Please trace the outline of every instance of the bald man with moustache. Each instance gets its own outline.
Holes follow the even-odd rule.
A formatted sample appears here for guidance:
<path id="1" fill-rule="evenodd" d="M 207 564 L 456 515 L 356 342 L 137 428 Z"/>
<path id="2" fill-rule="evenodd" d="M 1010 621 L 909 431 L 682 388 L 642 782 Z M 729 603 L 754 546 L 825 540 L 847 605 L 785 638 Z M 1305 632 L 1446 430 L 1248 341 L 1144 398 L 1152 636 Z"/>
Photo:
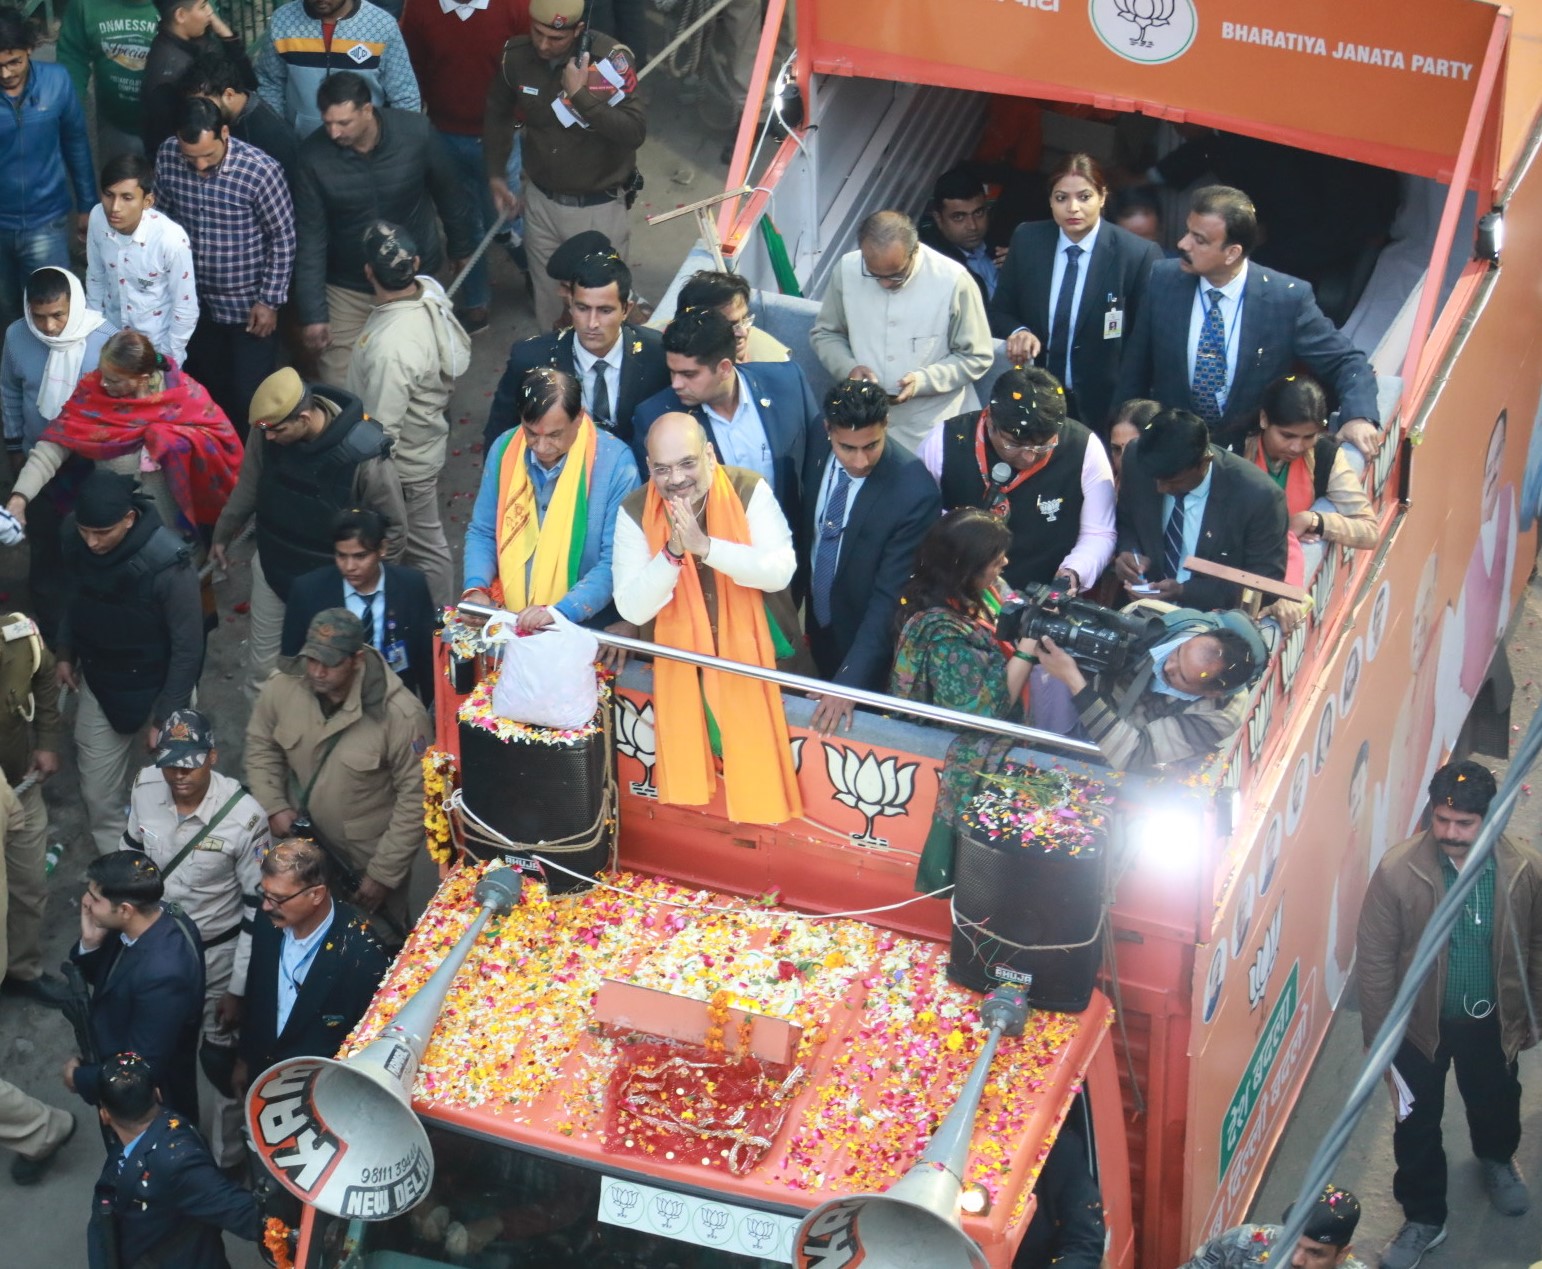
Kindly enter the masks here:
<path id="1" fill-rule="evenodd" d="M 769 632 L 776 649 L 775 666 L 807 675 L 814 672 L 790 588 L 797 564 L 790 527 L 768 483 L 756 472 L 719 463 L 700 423 L 689 414 L 674 412 L 659 416 L 647 434 L 647 484 L 624 499 L 616 524 L 613 552 L 614 600 L 621 617 L 642 627 L 644 639 L 654 640 L 659 614 L 682 597 L 681 580 L 688 568 L 698 583 L 715 647 L 704 650 L 714 654 L 729 641 L 720 629 L 720 581 L 763 593 L 763 609 L 773 618 Z"/>

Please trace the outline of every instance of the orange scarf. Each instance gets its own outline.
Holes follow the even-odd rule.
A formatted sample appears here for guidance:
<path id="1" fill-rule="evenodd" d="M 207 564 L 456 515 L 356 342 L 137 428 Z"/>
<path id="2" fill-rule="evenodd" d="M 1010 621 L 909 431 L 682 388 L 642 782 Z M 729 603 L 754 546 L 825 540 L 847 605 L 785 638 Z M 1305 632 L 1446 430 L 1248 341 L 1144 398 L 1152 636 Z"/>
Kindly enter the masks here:
<path id="1" fill-rule="evenodd" d="M 659 801 L 679 805 L 704 805 L 714 796 L 717 778 L 702 698 L 721 724 L 724 776 L 728 818 L 743 823 L 778 824 L 803 814 L 779 688 L 763 681 L 659 659 L 653 668 Z M 761 591 L 739 585 L 723 572 L 717 577 L 718 639 L 716 648 L 695 557 L 687 552 L 672 597 L 655 619 L 655 639 L 660 644 L 766 668 L 775 668 L 776 656 Z M 706 501 L 706 529 L 711 538 L 742 544 L 751 542 L 745 510 L 724 469 L 718 465 Z M 652 553 L 662 550 L 671 532 L 666 508 L 655 487 L 649 484 L 641 524 Z"/>
<path id="2" fill-rule="evenodd" d="M 1288 462 L 1284 491 L 1288 517 L 1310 509 L 1315 501 L 1314 474 L 1307 455 Z M 1302 545 L 1294 532 L 1287 533 L 1287 560 L 1285 581 L 1297 586 L 1304 586 L 1304 557 Z M 1254 458 L 1261 470 L 1274 479 L 1270 471 L 1262 437 L 1258 435 L 1255 439 L 1256 449 Z"/>

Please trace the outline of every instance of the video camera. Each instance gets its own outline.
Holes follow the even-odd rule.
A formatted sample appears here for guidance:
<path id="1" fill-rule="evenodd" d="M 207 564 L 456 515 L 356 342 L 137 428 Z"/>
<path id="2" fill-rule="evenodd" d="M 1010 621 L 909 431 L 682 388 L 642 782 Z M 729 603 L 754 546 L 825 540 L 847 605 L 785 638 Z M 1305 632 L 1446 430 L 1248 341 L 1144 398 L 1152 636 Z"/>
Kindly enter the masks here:
<path id="1" fill-rule="evenodd" d="M 1047 636 L 1072 656 L 1083 671 L 1094 674 L 1121 671 L 1132 656 L 1159 642 L 1165 626 L 1159 616 L 1133 617 L 1088 600 L 1072 597 L 1058 577 L 1055 583 L 1015 593 L 1003 602 L 996 622 L 996 639 L 1006 643 Z"/>

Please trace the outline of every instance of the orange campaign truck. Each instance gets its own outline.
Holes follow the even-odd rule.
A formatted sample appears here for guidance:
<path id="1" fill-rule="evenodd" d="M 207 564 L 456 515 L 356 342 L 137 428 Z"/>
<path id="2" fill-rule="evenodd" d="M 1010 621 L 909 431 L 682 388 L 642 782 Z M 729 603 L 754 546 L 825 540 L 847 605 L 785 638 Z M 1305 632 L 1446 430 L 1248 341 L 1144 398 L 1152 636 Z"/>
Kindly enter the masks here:
<path id="1" fill-rule="evenodd" d="M 501 911 L 476 897 L 504 854 L 467 788 L 487 687 L 456 676 L 440 693 L 427 814 L 433 840 L 470 853 L 447 877 L 336 1067 L 325 1063 L 254 1080 L 248 1114 L 256 1143 L 288 1190 L 305 1199 L 295 1263 L 303 1265 L 1009 1264 L 1038 1203 L 1033 1186 L 1056 1135 L 1073 1122 L 1107 1209 L 1107 1264 L 1172 1269 L 1203 1240 L 1243 1219 L 1349 978 L 1359 902 L 1376 861 L 1419 822 L 1426 779 L 1453 751 L 1504 749 L 1511 685 L 1501 643 L 1535 558 L 1542 489 L 1539 120 L 1541 5 L 1513 9 L 1467 0 L 1291 4 L 1288 20 L 1243 0 L 972 0 L 951 7 L 906 0 L 800 0 L 795 70 L 805 117 L 718 220 L 721 254 L 757 286 L 757 316 L 801 356 L 819 292 L 863 216 L 885 206 L 920 211 L 935 175 L 976 149 L 992 118 L 1031 119 L 1036 153 L 1177 144 L 1174 126 L 1220 130 L 1395 173 L 1397 213 L 1343 291 L 1343 327 L 1377 368 L 1387 440 L 1362 475 L 1383 529 L 1377 550 L 1306 549 L 1312 615 L 1277 644 L 1236 742 L 1201 773 L 1138 781 L 1107 771 L 1087 748 L 1017 732 L 1019 768 L 1060 778 L 1094 836 L 1109 903 L 1097 988 L 1073 1011 L 1033 1008 L 1020 1035 L 993 1029 L 981 995 L 946 978 L 963 929 L 947 896 L 918 897 L 913 884 L 953 729 L 864 702 L 852 732 L 814 734 L 804 693 L 783 691 L 802 815 L 773 827 L 735 823 L 722 797 L 693 808 L 659 801 L 651 675 L 634 660 L 591 730 L 617 753 L 607 813 L 570 841 L 607 857 L 615 827 L 619 869 L 588 890 L 557 869 Z M 829 1201 L 912 1191 L 947 1170 L 958 1184 L 921 1207 L 959 1233 L 952 1260 L 900 1255 L 878 1207 Z M 968 1111 L 959 1159 L 943 1166 L 922 1155 L 957 1102 Z M 727 189 L 741 189 L 757 139 L 755 111 L 747 111 Z M 756 68 L 767 85 L 783 3 L 771 0 Z M 561 801 L 563 788 L 514 776 L 509 789 Z M 1322 217 L 1341 215 L 1334 189 L 1312 189 Z"/>

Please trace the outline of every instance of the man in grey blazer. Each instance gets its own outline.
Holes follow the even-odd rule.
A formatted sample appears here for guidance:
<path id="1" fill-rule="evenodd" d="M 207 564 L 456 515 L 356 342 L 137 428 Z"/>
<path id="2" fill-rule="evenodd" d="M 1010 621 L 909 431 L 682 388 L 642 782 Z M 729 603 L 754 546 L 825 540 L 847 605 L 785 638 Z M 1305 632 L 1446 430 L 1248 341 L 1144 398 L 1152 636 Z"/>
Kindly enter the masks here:
<path id="1" fill-rule="evenodd" d="M 1370 457 L 1382 444 L 1375 375 L 1367 359 L 1322 313 L 1307 282 L 1248 262 L 1259 237 L 1256 211 L 1245 192 L 1226 186 L 1208 186 L 1194 193 L 1177 260 L 1160 261 L 1153 267 L 1120 370 L 1118 401 L 1150 396 L 1170 408 L 1190 409 L 1206 421 L 1214 438 L 1225 444 L 1239 443 L 1256 419 L 1262 394 L 1269 383 L 1302 362 L 1333 391 L 1339 406 L 1338 437 Z"/>

